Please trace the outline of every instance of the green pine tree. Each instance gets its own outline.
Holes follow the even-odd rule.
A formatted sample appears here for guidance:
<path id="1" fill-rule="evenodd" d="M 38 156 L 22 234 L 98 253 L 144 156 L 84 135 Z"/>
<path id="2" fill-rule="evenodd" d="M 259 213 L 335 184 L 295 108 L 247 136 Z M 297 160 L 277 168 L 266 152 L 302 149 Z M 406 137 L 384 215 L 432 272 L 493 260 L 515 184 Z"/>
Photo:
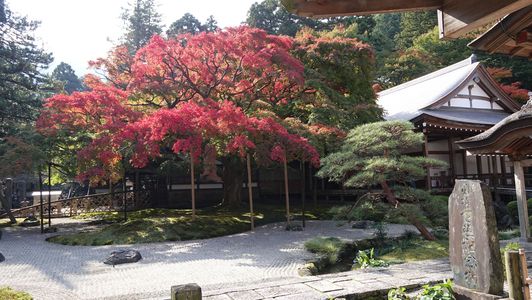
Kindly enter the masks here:
<path id="1" fill-rule="evenodd" d="M 322 160 L 322 167 L 317 175 L 342 184 L 347 187 L 364 188 L 380 186 L 382 190 L 381 197 L 390 205 L 390 209 L 398 209 L 404 201 L 417 201 L 415 195 L 422 194 L 413 192 L 408 188 L 412 182 L 423 178 L 430 167 L 436 168 L 446 166 L 441 161 L 424 157 L 418 157 L 406 155 L 407 151 L 420 148 L 423 142 L 422 134 L 413 132 L 414 127 L 410 122 L 402 121 L 384 121 L 359 126 L 350 131 L 340 150 L 331 154 Z M 419 216 L 407 210 L 402 210 L 406 217 L 420 232 L 427 239 L 432 240 L 435 238 L 420 220 Z"/>

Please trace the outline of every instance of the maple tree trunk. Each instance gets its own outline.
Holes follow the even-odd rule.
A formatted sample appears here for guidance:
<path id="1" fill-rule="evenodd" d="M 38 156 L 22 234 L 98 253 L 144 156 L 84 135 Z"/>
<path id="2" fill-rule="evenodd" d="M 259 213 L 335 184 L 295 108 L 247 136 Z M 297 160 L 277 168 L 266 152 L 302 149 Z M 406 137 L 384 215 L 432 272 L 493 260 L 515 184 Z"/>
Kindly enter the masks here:
<path id="1" fill-rule="evenodd" d="M 222 175 L 224 192 L 223 201 L 222 205 L 234 208 L 240 207 L 242 199 L 241 196 L 242 189 L 244 177 L 244 173 L 245 166 L 243 162 L 238 158 L 234 157 L 231 157 L 223 159 L 223 173 Z"/>
<path id="2" fill-rule="evenodd" d="M 418 218 L 417 218 L 413 215 L 408 215 L 407 217 L 411 224 L 417 228 L 417 229 L 424 238 L 431 241 L 435 239 L 434 235 L 427 229 L 425 225 L 420 222 Z M 395 207 L 399 206 L 400 204 L 398 200 L 396 198 L 394 193 L 386 181 L 383 181 L 380 183 L 387 200 L 389 204 Z"/>

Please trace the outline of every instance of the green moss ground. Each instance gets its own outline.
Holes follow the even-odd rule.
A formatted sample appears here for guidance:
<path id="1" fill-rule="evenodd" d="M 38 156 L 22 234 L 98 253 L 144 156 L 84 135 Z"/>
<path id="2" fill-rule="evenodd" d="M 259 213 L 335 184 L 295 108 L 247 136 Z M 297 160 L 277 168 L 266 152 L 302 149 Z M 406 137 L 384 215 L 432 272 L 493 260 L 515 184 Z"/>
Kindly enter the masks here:
<path id="1" fill-rule="evenodd" d="M 11 224 L 9 218 L 3 218 L 5 219 L 0 219 L 0 228 L 11 227 L 11 226 L 15 226 L 21 223 L 24 219 L 25 218 L 16 218 L 17 222 L 17 224 Z"/>
<path id="2" fill-rule="evenodd" d="M 0 299 L 3 300 L 31 300 L 33 299 L 31 295 L 25 292 L 19 291 L 14 290 L 9 287 L 0 287 Z"/>
<path id="3" fill-rule="evenodd" d="M 448 251 L 449 247 L 447 238 L 443 240 L 429 241 L 421 239 L 416 239 L 409 241 L 405 241 L 403 246 L 399 241 L 399 245 L 393 248 L 388 252 L 378 257 L 390 263 L 400 263 L 424 260 L 443 258 L 448 257 L 449 253 Z"/>
<path id="4" fill-rule="evenodd" d="M 129 244 L 198 239 L 202 239 L 244 232 L 250 229 L 249 211 L 245 210 L 230 210 L 222 208 L 208 208 L 197 211 L 197 216 L 193 220 L 191 210 L 177 209 L 147 209 L 129 213 L 127 222 L 121 222 L 123 215 L 119 213 L 94 213 L 79 215 L 78 219 L 97 219 L 116 223 L 102 227 L 93 231 L 64 235 L 55 236 L 48 239 L 48 241 L 67 245 L 96 245 Z M 285 220 L 285 212 L 283 206 L 257 205 L 255 212 L 255 225 L 257 226 Z M 306 219 L 326 219 L 331 217 L 326 213 L 331 206 L 329 206 L 306 212 Z M 294 207 L 292 215 L 296 218 L 300 218 L 300 210 Z"/>

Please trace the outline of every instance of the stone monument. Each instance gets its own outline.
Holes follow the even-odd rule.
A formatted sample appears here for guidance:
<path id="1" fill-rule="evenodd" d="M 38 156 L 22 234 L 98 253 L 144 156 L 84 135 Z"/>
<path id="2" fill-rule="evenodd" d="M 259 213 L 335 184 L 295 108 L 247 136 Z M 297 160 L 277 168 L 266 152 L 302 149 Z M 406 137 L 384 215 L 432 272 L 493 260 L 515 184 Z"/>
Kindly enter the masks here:
<path id="1" fill-rule="evenodd" d="M 449 199 L 449 244 L 450 260 L 454 283 L 453 288 L 457 300 L 466 299 L 497 299 L 502 298 L 503 290 L 504 276 L 494 209 L 492 203 L 491 193 L 487 185 L 477 180 L 456 180 L 454 189 Z"/>

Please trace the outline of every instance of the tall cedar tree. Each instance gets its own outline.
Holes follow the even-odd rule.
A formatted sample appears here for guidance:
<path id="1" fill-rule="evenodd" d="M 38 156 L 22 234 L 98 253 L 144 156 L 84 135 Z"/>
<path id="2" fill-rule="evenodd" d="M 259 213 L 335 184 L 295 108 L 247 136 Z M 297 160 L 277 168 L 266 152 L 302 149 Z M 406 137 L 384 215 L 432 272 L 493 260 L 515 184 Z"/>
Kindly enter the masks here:
<path id="1" fill-rule="evenodd" d="M 400 121 L 385 121 L 358 126 L 350 131 L 340 150 L 331 154 L 322 160 L 322 167 L 317 175 L 342 184 L 347 187 L 367 188 L 377 186 L 382 187 L 382 196 L 389 204 L 391 209 L 397 209 L 401 204 L 401 200 L 398 194 L 398 190 L 409 185 L 416 180 L 422 179 L 426 174 L 428 168 L 444 167 L 445 163 L 429 158 L 408 156 L 405 152 L 420 148 L 423 142 L 422 133 L 413 133 L 414 127 L 410 122 Z M 426 238 L 433 241 L 434 237 L 420 221 L 417 216 L 407 212 L 405 216 L 419 231 Z"/>
<path id="2" fill-rule="evenodd" d="M 128 8 L 124 8 L 121 17 L 124 23 L 125 31 L 121 43 L 126 46 L 130 53 L 134 53 L 148 42 L 153 35 L 160 34 L 162 33 L 161 16 L 156 10 L 157 6 L 155 0 L 135 0 Z"/>
<path id="3" fill-rule="evenodd" d="M 56 66 L 52 73 L 52 79 L 58 81 L 60 86 L 60 89 L 69 94 L 76 91 L 83 91 L 83 85 L 81 81 L 75 73 L 72 67 L 66 63 L 62 62 Z"/>

